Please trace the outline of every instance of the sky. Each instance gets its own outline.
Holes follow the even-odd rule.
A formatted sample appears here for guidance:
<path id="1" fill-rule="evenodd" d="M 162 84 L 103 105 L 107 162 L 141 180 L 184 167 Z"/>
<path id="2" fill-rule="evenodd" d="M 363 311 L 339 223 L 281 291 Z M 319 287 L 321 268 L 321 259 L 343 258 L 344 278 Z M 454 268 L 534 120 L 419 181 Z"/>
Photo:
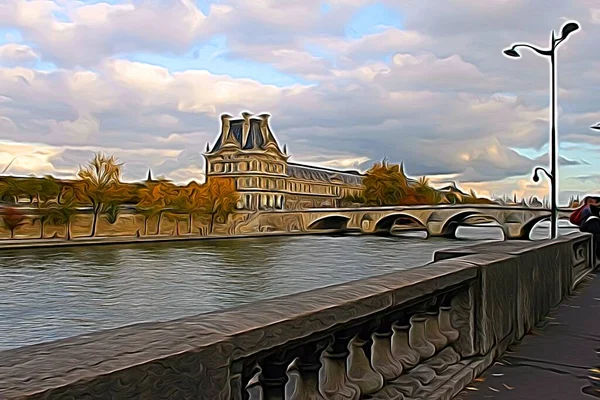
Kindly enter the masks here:
<path id="1" fill-rule="evenodd" d="M 434 183 L 458 182 L 461 189 L 474 189 L 479 195 L 544 196 L 549 192 L 546 179 L 535 185 L 530 179 L 534 166 L 548 166 L 549 78 L 548 60 L 524 49 L 520 59 L 506 58 L 501 51 L 519 41 L 547 47 L 551 31 L 574 19 L 582 26 L 558 49 L 558 128 L 560 144 L 560 198 L 563 203 L 573 194 L 600 192 L 600 134 L 588 128 L 600 121 L 600 52 L 595 51 L 600 35 L 600 3 L 596 0 L 416 0 L 212 0 L 120 0 L 94 1 L 52 0 L 0 0 L 0 172 L 13 160 L 7 174 L 70 177 L 98 150 L 117 156 L 124 164 L 124 179 L 144 179 L 148 170 L 178 182 L 203 181 L 203 150 L 219 135 L 219 115 L 224 112 L 238 117 L 242 111 L 272 114 L 271 127 L 281 145 L 286 144 L 293 161 L 333 167 L 364 170 L 385 157 L 391 162 L 404 162 L 406 172 L 413 176 L 429 175 Z"/>

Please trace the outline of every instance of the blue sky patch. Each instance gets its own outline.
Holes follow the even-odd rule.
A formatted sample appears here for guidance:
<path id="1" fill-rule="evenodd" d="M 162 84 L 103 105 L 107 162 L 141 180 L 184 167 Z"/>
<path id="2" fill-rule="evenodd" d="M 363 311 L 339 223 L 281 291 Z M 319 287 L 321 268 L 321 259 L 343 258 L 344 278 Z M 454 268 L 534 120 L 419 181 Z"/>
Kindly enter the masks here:
<path id="1" fill-rule="evenodd" d="M 52 10 L 52 14 L 57 21 L 64 22 L 72 22 L 72 21 L 66 13 L 61 11 L 54 10 L 53 12 Z"/>
<path id="2" fill-rule="evenodd" d="M 7 43 L 19 43 L 23 41 L 22 35 L 21 34 L 19 30 L 15 29 L 4 29 L 0 28 L 0 45 Z"/>
<path id="3" fill-rule="evenodd" d="M 365 6 L 357 11 L 346 26 L 345 33 L 347 39 L 356 39 L 371 34 L 379 32 L 385 27 L 391 27 L 402 28 L 402 18 L 400 14 L 394 10 L 380 3 Z"/>
<path id="4" fill-rule="evenodd" d="M 183 55 L 175 55 L 166 53 L 160 54 L 141 52 L 121 56 L 130 60 L 164 67 L 173 72 L 177 72 L 189 70 L 205 70 L 218 75 L 226 75 L 236 78 L 246 78 L 256 80 L 266 84 L 270 84 L 278 86 L 287 86 L 295 84 L 308 84 L 304 80 L 278 71 L 270 65 L 241 59 L 232 59 L 227 56 L 229 51 L 225 36 L 215 36 L 209 42 L 197 47 Z"/>

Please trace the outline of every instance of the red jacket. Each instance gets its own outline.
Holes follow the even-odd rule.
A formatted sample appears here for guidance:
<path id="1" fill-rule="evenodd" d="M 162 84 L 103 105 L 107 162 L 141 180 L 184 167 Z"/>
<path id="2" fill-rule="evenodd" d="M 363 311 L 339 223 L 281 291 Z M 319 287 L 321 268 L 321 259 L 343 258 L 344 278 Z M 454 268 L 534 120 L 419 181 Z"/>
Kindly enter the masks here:
<path id="1" fill-rule="evenodd" d="M 570 217 L 570 222 L 575 225 L 580 226 L 582 226 L 585 221 L 591 216 L 592 216 L 592 212 L 590 206 L 588 205 L 583 205 L 573 212 Z"/>

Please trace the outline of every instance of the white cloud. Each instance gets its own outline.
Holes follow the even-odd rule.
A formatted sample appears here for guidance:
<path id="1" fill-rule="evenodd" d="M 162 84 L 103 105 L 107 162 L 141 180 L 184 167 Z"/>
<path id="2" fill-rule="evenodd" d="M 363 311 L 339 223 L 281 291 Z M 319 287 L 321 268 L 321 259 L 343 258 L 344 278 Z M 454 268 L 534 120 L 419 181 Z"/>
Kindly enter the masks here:
<path id="1" fill-rule="evenodd" d="M 126 162 L 132 176 L 144 176 L 147 166 L 159 169 L 155 172 L 192 180 L 202 168 L 201 151 L 219 133 L 218 113 L 270 112 L 275 133 L 297 159 L 329 166 L 367 168 L 368 162 L 386 156 L 393 161 L 405 161 L 408 173 L 431 175 L 465 181 L 479 192 L 485 188 L 539 192 L 521 181 L 537 161 L 523 156 L 510 149 L 526 147 L 540 148 L 548 139 L 548 70 L 546 61 L 527 52 L 520 60 L 508 60 L 500 51 L 519 39 L 545 45 L 551 28 L 559 29 L 565 17 L 579 20 L 583 28 L 561 46 L 559 67 L 561 140 L 600 143 L 586 127 L 600 120 L 594 86 L 599 80 L 600 56 L 591 50 L 600 32 L 597 22 L 597 6 L 590 0 L 468 2 L 464 0 L 405 2 L 383 0 L 403 16 L 402 28 L 386 27 L 357 39 L 346 39 L 343 28 L 367 0 L 330 0 L 331 11 L 322 14 L 320 0 L 256 1 L 227 0 L 212 5 L 205 16 L 191 0 L 164 2 L 149 0 L 88 4 L 72 0 L 0 0 L 0 27 L 18 29 L 24 40 L 0 46 L 0 139 L 42 144 L 60 153 L 49 156 L 32 156 L 26 164 L 14 164 L 19 170 L 38 162 L 30 171 L 68 171 L 73 161 L 85 162 L 93 148 L 114 149 Z M 126 60 L 132 53 L 151 52 L 174 58 L 202 45 L 206 39 L 216 35 L 225 35 L 230 52 L 219 56 L 230 62 L 251 60 L 311 83 L 281 87 L 264 84 L 255 79 L 235 79 L 213 68 L 211 72 L 200 69 L 175 72 L 167 67 Z M 59 68 L 46 73 L 31 68 L 36 60 L 55 62 Z"/>
<path id="2" fill-rule="evenodd" d="M 36 43 L 44 56 L 65 65 L 90 65 L 107 56 L 124 51 L 151 50 L 183 51 L 196 39 L 209 33 L 205 22 L 206 18 L 191 0 L 174 0 L 167 2 L 144 0 L 122 5 L 105 3 L 87 4 L 78 1 L 68 0 L 58 2 L 47 0 L 6 0 L 0 7 L 0 24 L 19 29 L 23 32 L 24 37 Z M 55 11 L 69 16 L 69 22 L 60 21 L 54 16 Z"/>
<path id="3" fill-rule="evenodd" d="M 39 57 L 36 53 L 30 46 L 13 43 L 8 43 L 0 46 L 0 65 L 2 64 L 10 66 L 14 66 L 18 65 L 29 64 L 37 60 Z"/>

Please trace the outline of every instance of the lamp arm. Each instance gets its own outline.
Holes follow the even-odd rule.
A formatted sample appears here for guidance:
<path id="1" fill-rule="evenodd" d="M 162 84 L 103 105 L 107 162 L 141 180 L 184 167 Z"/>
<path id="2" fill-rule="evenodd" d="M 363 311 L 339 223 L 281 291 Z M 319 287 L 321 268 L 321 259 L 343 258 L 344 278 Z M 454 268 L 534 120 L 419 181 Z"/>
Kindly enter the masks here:
<path id="1" fill-rule="evenodd" d="M 534 177 L 537 176 L 537 171 L 541 171 L 546 175 L 548 179 L 552 180 L 553 178 L 552 174 L 548 172 L 545 168 L 541 167 L 536 167 L 533 172 Z"/>
<path id="2" fill-rule="evenodd" d="M 546 56 L 550 56 L 552 53 L 554 49 L 548 50 L 540 49 L 528 44 L 515 44 L 517 45 L 513 45 L 512 49 L 515 49 L 519 47 L 526 47 L 531 49 L 541 55 Z"/>

